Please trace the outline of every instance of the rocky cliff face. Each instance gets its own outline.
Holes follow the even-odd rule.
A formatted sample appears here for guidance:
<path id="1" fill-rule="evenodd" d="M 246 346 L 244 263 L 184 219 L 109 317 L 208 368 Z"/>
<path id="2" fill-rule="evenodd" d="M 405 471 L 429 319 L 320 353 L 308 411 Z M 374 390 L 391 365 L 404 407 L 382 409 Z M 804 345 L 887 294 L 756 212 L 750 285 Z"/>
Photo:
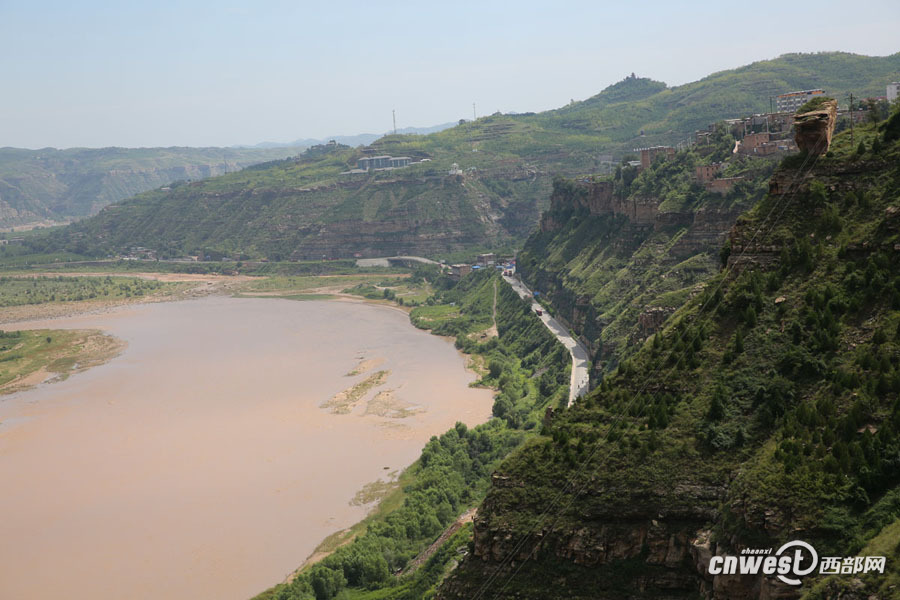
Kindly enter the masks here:
<path id="1" fill-rule="evenodd" d="M 692 287 L 718 269 L 718 253 L 737 218 L 749 205 L 751 198 L 726 203 L 715 197 L 688 210 L 661 210 L 664 199 L 635 194 L 624 197 L 612 181 L 583 180 L 557 183 L 551 196 L 550 208 L 541 218 L 541 233 L 527 242 L 519 258 L 519 270 L 532 287 L 551 299 L 561 321 L 577 332 L 592 354 L 597 374 L 614 366 L 662 325 L 657 319 L 673 313 L 678 289 L 686 295 L 693 294 Z"/>
<path id="2" fill-rule="evenodd" d="M 703 598 L 709 600 L 879 599 L 896 597 L 900 566 L 875 576 L 807 577 L 800 587 L 786 585 L 773 576 L 709 575 L 708 567 L 713 556 L 735 555 L 748 548 L 774 548 L 791 539 L 809 541 L 824 556 L 897 554 L 900 525 L 892 508 L 900 497 L 900 475 L 891 462 L 900 442 L 894 426 L 900 422 L 900 260 L 900 209 L 895 191 L 900 189 L 900 144 L 857 169 L 855 159 L 823 158 L 812 173 L 783 170 L 772 180 L 771 193 L 732 224 L 728 274 L 685 300 L 668 320 L 665 307 L 646 307 L 634 315 L 640 329 L 657 333 L 587 397 L 547 420 L 543 434 L 501 465 L 476 519 L 473 550 L 442 587 L 440 597 L 446 600 L 476 596 L 514 598 Z M 572 245 L 578 238 L 603 240 L 603 249 L 591 248 L 587 254 L 602 254 L 623 229 L 617 215 L 585 216 L 606 221 L 606 228 L 564 225 L 533 240 L 531 252 L 543 251 L 543 263 L 529 262 L 530 273 L 551 273 L 578 315 L 599 302 L 573 293 L 573 280 L 595 263 L 579 263 Z M 647 260 L 651 235 L 631 257 Z M 632 269 L 629 285 L 647 285 Z M 779 213 L 777 227 L 768 217 Z"/>
<path id="3" fill-rule="evenodd" d="M 795 140 L 800 150 L 814 156 L 825 153 L 830 147 L 836 122 L 837 104 L 836 100 L 829 100 L 821 104 L 818 109 L 794 116 Z"/>
<path id="4" fill-rule="evenodd" d="M 658 208 L 660 201 L 654 198 L 623 198 L 615 193 L 615 187 L 612 181 L 587 181 L 572 182 L 566 186 L 557 186 L 552 194 L 550 209 L 542 216 L 541 230 L 545 232 L 557 230 L 561 227 L 567 215 L 572 213 L 585 214 L 589 216 L 616 215 L 624 217 L 631 225 L 642 226 L 653 225 L 660 221 L 659 226 L 664 226 L 673 216 L 669 214 L 660 216 Z"/>
<path id="5" fill-rule="evenodd" d="M 263 257 L 275 260 L 304 260 L 402 255 L 434 256 L 475 246 L 502 244 L 523 235 L 537 221 L 548 184 L 545 175 L 510 179 L 487 176 L 461 176 L 403 177 L 401 173 L 395 177 L 364 177 L 311 187 L 225 185 L 214 179 L 157 191 L 106 208 L 94 218 L 74 225 L 71 235 L 83 232 L 85 238 L 104 244 L 94 252 L 115 253 L 133 245 L 167 250 L 175 255 L 191 254 L 203 248 Z"/>

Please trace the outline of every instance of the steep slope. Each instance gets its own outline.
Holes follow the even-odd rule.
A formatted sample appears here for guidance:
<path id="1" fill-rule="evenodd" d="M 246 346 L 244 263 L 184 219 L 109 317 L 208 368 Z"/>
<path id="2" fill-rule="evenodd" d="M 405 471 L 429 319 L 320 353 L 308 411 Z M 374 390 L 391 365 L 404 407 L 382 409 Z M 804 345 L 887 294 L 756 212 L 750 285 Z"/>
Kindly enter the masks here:
<path id="1" fill-rule="evenodd" d="M 756 203 L 764 194 L 776 159 L 730 157 L 731 138 L 720 131 L 715 145 L 678 152 L 671 160 L 659 161 L 639 174 L 632 168 L 620 169 L 614 177 L 555 181 L 550 210 L 543 214 L 540 231 L 529 237 L 518 257 L 518 269 L 524 279 L 550 303 L 555 315 L 576 332 L 593 356 L 595 378 L 610 370 L 664 325 L 665 320 L 689 297 L 697 292 L 697 284 L 711 277 L 719 268 L 719 251 L 727 233 L 738 217 Z M 696 176 L 696 169 L 704 165 L 719 169 L 717 176 L 735 185 L 724 194 L 706 189 Z"/>
<path id="2" fill-rule="evenodd" d="M 294 155 L 300 150 L 296 148 L 264 149 L 194 148 L 142 148 L 136 149 L 114 148 L 90 149 L 83 148 L 27 150 L 0 147 L 0 228 L 43 220 L 61 220 L 95 214 L 106 205 L 178 180 L 207 178 L 239 170 L 250 165 Z"/>
<path id="3" fill-rule="evenodd" d="M 513 236 L 523 236 L 539 216 L 537 195 L 547 196 L 546 179 L 537 180 L 535 173 L 524 170 L 506 173 L 504 178 L 449 175 L 422 162 L 399 175 L 394 171 L 380 171 L 370 176 L 335 179 L 322 174 L 342 167 L 360 152 L 342 145 L 314 147 L 299 158 L 262 165 L 220 178 L 171 186 L 170 190 L 157 190 L 104 209 L 97 217 L 76 224 L 37 243 L 54 249 L 67 248 L 86 254 L 99 255 L 114 254 L 135 245 L 157 249 L 162 257 L 200 253 L 256 256 L 285 260 L 406 254 L 430 256 L 459 249 L 508 243 Z"/>
<path id="4" fill-rule="evenodd" d="M 884 133 L 871 130 L 837 136 L 830 152 L 817 160 L 791 159 L 774 175 L 772 191 L 738 222 L 729 235 L 726 269 L 706 282 L 633 357 L 619 365 L 591 395 L 554 419 L 541 436 L 501 465 L 475 520 L 474 550 L 443 586 L 439 598 L 598 598 L 897 598 L 900 466 L 900 220 L 900 112 Z M 790 586 L 771 576 L 710 575 L 706 569 L 712 556 L 738 553 L 745 548 L 774 548 L 791 539 L 806 540 L 823 556 L 855 556 L 874 549 L 887 556 L 889 573 L 805 578 L 802 586 Z"/>
<path id="5" fill-rule="evenodd" d="M 116 253 L 133 245 L 151 247 L 165 255 L 184 254 L 202 249 L 260 257 L 316 258 L 418 252 L 435 256 L 461 248 L 502 245 L 523 240 L 545 207 L 552 176 L 599 171 L 605 154 L 620 156 L 638 146 L 676 142 L 713 122 L 767 109 L 772 94 L 821 85 L 839 97 L 850 91 L 860 95 L 879 92 L 900 68 L 900 54 L 877 58 L 840 53 L 787 56 L 712 75 L 700 81 L 672 88 L 648 79 L 629 77 L 587 100 L 541 114 L 492 115 L 429 135 L 389 135 L 365 148 L 327 147 L 294 161 L 280 163 L 168 191 L 153 191 L 103 213 L 95 220 L 69 232 L 68 250 L 74 235 L 82 250 L 99 254 Z M 404 156 L 428 160 L 403 169 L 351 174 L 360 157 L 376 155 Z M 464 175 L 449 175 L 455 162 Z"/>

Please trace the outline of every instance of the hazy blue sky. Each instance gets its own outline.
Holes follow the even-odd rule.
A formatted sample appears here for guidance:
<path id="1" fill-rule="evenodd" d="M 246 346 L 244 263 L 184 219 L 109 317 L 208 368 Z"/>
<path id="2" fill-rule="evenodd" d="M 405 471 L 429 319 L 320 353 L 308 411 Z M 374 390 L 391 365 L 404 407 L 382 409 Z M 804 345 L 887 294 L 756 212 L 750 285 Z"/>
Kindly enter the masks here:
<path id="1" fill-rule="evenodd" d="M 392 108 L 397 110 L 398 127 L 431 125 L 471 116 L 474 101 L 479 112 L 544 110 L 593 95 L 631 72 L 676 85 L 696 80 L 710 73 L 791 52 L 837 50 L 880 56 L 900 51 L 900 0 L 797 2 L 759 0 L 753 3 L 668 1 L 567 2 L 417 1 L 319 2 L 158 0 L 151 2 L 0 0 L 0 146 L 39 147 L 104 146 L 229 145 L 389 130 Z"/>

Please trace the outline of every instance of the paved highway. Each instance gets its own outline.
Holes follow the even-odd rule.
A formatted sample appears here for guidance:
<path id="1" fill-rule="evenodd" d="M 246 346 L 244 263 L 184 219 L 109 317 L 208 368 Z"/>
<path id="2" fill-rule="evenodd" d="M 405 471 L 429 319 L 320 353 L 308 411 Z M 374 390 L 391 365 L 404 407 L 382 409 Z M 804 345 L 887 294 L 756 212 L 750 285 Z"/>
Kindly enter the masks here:
<path id="1" fill-rule="evenodd" d="M 547 313 L 538 303 L 534 302 L 533 294 L 519 279 L 504 275 L 503 279 L 512 286 L 519 296 L 531 303 L 533 311 L 539 309 L 544 312 L 539 317 L 545 325 L 569 351 L 572 358 L 572 369 L 570 382 L 569 407 L 579 397 L 587 393 L 589 386 L 589 356 L 585 347 L 575 338 L 554 318 Z"/>
<path id="2" fill-rule="evenodd" d="M 519 296 L 531 303 L 533 310 L 541 309 L 543 313 L 539 317 L 546 326 L 569 351 L 572 358 L 572 365 L 568 406 L 589 391 L 589 356 L 586 348 L 563 327 L 556 319 L 551 316 L 534 300 L 532 292 L 517 278 L 504 275 L 503 279 L 517 292 Z M 356 263 L 358 267 L 390 266 L 390 260 L 412 261 L 428 264 L 439 264 L 434 261 L 425 258 L 412 256 L 396 256 L 380 258 L 358 259 Z"/>

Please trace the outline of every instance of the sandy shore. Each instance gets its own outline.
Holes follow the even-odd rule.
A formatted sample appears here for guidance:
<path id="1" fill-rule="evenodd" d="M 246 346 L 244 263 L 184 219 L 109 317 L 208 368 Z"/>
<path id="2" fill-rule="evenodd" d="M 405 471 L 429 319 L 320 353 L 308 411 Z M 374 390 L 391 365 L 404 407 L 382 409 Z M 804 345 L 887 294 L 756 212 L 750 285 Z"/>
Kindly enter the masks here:
<path id="1" fill-rule="evenodd" d="M 130 273 L 121 275 L 99 272 L 82 272 L 69 274 L 53 273 L 39 273 L 17 274 L 12 276 L 18 278 L 61 277 L 130 277 L 176 284 L 182 284 L 144 296 L 106 300 L 86 300 L 74 302 L 50 302 L 41 304 L 12 306 L 0 308 L 0 326 L 29 321 L 56 319 L 88 314 L 101 314 L 122 306 L 174 301 L 205 297 L 216 294 L 232 294 L 254 278 L 246 276 L 234 276 L 170 273 Z"/>

